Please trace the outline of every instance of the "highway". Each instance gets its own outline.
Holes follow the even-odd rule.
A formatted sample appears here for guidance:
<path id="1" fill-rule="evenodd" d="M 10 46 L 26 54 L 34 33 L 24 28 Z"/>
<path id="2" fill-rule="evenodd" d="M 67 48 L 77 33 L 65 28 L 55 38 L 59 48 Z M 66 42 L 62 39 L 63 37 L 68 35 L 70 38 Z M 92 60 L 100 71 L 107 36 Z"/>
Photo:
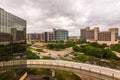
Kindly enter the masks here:
<path id="1" fill-rule="evenodd" d="M 59 60 L 27 60 L 27 65 L 32 65 L 30 64 L 35 65 L 39 65 L 37 64 L 42 65 L 53 65 L 51 66 L 56 65 L 54 66 L 58 65 L 56 66 L 70 67 L 72 68 L 85 70 L 97 73 L 100 73 L 108 76 L 115 77 L 119 79 L 120 79 L 120 71 L 118 70 L 108 68 L 94 65 L 87 64 L 74 62 L 65 61 Z"/>
<path id="2" fill-rule="evenodd" d="M 35 60 L 27 60 L 27 67 L 30 68 L 34 68 L 32 67 L 39 68 L 52 68 L 52 67 L 56 69 L 60 69 L 67 70 L 69 69 L 69 71 L 74 72 L 86 74 L 94 77 L 97 77 L 108 80 L 120 80 L 120 70 L 117 70 L 104 67 L 94 65 L 82 63 L 73 62 L 58 60 L 37 60 L 33 59 Z M 25 59 L 24 62 L 21 60 L 17 60 L 15 61 L 10 61 L 4 62 L 0 62 L 0 67 L 10 66 L 23 65 L 25 64 Z"/>

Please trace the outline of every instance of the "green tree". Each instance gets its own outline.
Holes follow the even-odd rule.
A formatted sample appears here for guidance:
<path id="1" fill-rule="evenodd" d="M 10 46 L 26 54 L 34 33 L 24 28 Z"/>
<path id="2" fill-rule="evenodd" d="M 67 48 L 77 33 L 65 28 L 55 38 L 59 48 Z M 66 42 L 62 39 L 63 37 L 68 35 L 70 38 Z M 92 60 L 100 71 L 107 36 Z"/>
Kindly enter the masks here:
<path id="1" fill-rule="evenodd" d="M 120 53 L 120 44 L 112 44 L 110 47 L 111 49 L 115 51 Z"/>
<path id="2" fill-rule="evenodd" d="M 73 49 L 74 51 L 78 52 L 82 52 L 82 48 L 78 46 L 74 46 Z"/>
<path id="3" fill-rule="evenodd" d="M 81 39 L 76 41 L 77 44 L 81 44 L 86 43 L 86 40 Z"/>
<path id="4" fill-rule="evenodd" d="M 76 45 L 76 42 L 74 41 L 66 41 L 65 45 L 67 46 L 65 47 L 71 47 Z"/>
<path id="5" fill-rule="evenodd" d="M 76 56 L 77 60 L 84 63 L 85 62 L 89 59 L 89 57 L 83 54 L 78 55 Z"/>
<path id="6" fill-rule="evenodd" d="M 114 52 L 113 52 L 109 49 L 105 49 L 104 51 L 103 49 L 104 56 L 103 54 L 103 58 L 109 59 L 113 59 L 117 57 L 116 56 Z"/>
<path id="7" fill-rule="evenodd" d="M 90 46 L 100 48 L 104 48 L 108 45 L 104 44 L 100 44 L 93 42 L 95 43 L 89 43 Z"/>
<path id="8" fill-rule="evenodd" d="M 26 54 L 27 52 L 27 59 L 39 59 L 39 56 L 38 56 L 28 49 L 27 50 Z"/>
<path id="9" fill-rule="evenodd" d="M 112 59 L 116 58 L 115 52 L 114 54 L 110 49 L 107 49 L 95 47 L 88 45 L 83 45 L 80 47 L 77 46 L 73 47 L 73 49 L 74 51 L 79 52 L 83 52 L 84 54 L 94 56 L 99 58 Z"/>

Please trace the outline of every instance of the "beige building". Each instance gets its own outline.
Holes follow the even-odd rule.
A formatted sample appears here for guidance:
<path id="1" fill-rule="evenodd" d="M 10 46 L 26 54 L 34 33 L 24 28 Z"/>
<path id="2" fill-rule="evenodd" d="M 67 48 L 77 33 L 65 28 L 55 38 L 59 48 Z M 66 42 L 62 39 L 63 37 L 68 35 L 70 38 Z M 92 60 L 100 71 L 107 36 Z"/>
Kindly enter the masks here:
<path id="1" fill-rule="evenodd" d="M 68 40 L 79 40 L 81 38 L 78 36 L 69 36 Z"/>
<path id="2" fill-rule="evenodd" d="M 99 28 L 95 27 L 94 29 L 91 29 L 88 27 L 84 29 L 81 29 L 81 39 L 84 39 L 91 42 L 93 41 L 93 42 L 98 40 L 98 36 Z"/>
<path id="3" fill-rule="evenodd" d="M 81 38 L 84 39 L 88 42 L 96 42 L 100 44 L 104 44 L 104 43 L 108 45 L 113 44 L 119 43 L 118 42 L 118 28 L 111 28 L 107 31 L 100 32 L 98 27 L 93 28 L 95 29 L 91 29 L 88 27 L 84 29 L 81 29 Z"/>
<path id="4" fill-rule="evenodd" d="M 35 33 L 27 34 L 27 39 L 28 41 L 32 41 L 45 42 L 53 42 L 54 40 L 54 33 L 52 32 L 44 32 L 42 33 Z"/>

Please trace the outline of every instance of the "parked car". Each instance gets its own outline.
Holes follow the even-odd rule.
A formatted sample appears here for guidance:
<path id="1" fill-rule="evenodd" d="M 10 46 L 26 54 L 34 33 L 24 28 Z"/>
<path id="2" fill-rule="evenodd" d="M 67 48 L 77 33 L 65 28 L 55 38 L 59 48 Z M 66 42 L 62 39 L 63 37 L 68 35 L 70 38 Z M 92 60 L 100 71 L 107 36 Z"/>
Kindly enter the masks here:
<path id="1" fill-rule="evenodd" d="M 69 54 L 65 54 L 64 57 L 70 56 L 69 55 Z"/>
<path id="2" fill-rule="evenodd" d="M 50 53 L 47 55 L 52 55 Z"/>

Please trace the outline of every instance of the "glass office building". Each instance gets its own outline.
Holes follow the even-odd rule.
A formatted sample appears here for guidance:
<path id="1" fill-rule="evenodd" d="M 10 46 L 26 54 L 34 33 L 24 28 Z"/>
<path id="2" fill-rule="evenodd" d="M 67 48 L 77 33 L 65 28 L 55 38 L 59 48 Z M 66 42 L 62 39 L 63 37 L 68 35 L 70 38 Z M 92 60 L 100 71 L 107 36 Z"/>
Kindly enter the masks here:
<path id="1" fill-rule="evenodd" d="M 59 29 L 57 31 L 56 29 L 54 33 L 55 35 L 55 40 L 57 41 L 61 41 L 68 40 L 68 31 L 67 30 Z"/>
<path id="2" fill-rule="evenodd" d="M 0 8 L 0 65 L 2 65 L 2 67 L 0 67 L 0 80 L 18 80 L 19 78 L 24 72 L 26 68 L 26 21 L 10 13 L 9 13 L 6 11 Z M 11 68 L 13 67 L 12 64 L 13 64 L 12 61 L 16 61 L 17 64 L 21 64 L 20 61 L 22 61 L 22 65 L 18 65 L 17 68 Z M 7 68 L 3 66 L 5 66 L 8 65 L 8 67 Z"/>

